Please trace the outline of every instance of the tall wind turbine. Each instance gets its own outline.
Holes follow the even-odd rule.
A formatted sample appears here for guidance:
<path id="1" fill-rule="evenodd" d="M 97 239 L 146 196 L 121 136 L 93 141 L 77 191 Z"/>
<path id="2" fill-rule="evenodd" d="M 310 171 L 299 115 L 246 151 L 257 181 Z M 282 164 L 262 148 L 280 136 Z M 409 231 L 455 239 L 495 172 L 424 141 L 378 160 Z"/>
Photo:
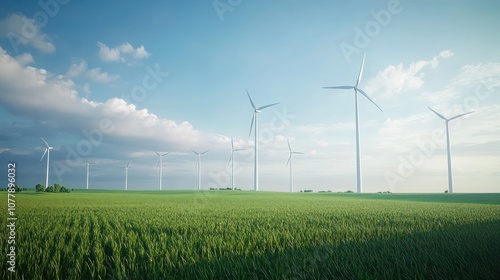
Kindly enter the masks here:
<path id="1" fill-rule="evenodd" d="M 232 147 L 231 154 L 229 161 L 230 164 L 231 162 L 231 187 L 233 191 L 235 189 L 234 184 L 234 152 L 236 151 L 240 151 L 245 149 L 239 148 L 235 149 L 234 146 L 233 138 L 231 138 L 231 143 Z"/>
<path id="2" fill-rule="evenodd" d="M 255 131 L 254 151 L 254 191 L 258 191 L 258 115 L 261 111 L 261 110 L 278 104 L 280 103 L 275 103 L 263 106 L 256 108 L 247 90 L 247 94 L 254 111 L 250 129 L 249 136 L 250 137 L 254 123 L 255 121 L 255 126 L 254 133 Z"/>
<path id="3" fill-rule="evenodd" d="M 162 188 L 162 172 L 163 168 L 162 165 L 162 160 L 163 156 L 165 156 L 169 154 L 170 152 L 165 153 L 161 154 L 155 151 L 155 152 L 158 156 L 159 157 L 157 165 L 157 169 L 159 166 L 159 189 L 161 192 Z"/>
<path id="4" fill-rule="evenodd" d="M 290 167 L 290 192 L 293 192 L 293 164 L 292 155 L 295 154 L 303 154 L 305 153 L 292 151 L 288 138 L 287 140 L 289 151 L 289 157 L 287 162 L 287 166 L 289 163 Z"/>
<path id="5" fill-rule="evenodd" d="M 198 190 L 202 189 L 201 188 L 201 155 L 202 155 L 208 152 L 210 150 L 207 150 L 203 152 L 200 153 L 193 150 L 192 150 L 197 156 L 197 162 L 198 180 Z"/>
<path id="6" fill-rule="evenodd" d="M 92 164 L 96 164 L 94 163 L 93 163 L 86 161 L 86 187 L 87 191 L 89 188 L 89 166 Z"/>
<path id="7" fill-rule="evenodd" d="M 125 167 L 124 166 L 125 172 L 125 189 L 127 192 L 128 188 L 128 169 L 130 161 L 130 159 Z"/>
<path id="8" fill-rule="evenodd" d="M 439 117 L 444 120 L 445 120 L 446 133 L 447 149 L 448 172 L 449 193 L 453 193 L 452 173 L 451 164 L 451 155 L 450 146 L 449 133 L 449 129 L 448 125 L 449 121 L 462 117 L 469 114 L 473 113 L 475 111 L 473 111 L 466 113 L 460 114 L 450 118 L 447 118 L 437 112 L 429 107 L 428 108 Z"/>
<path id="9" fill-rule="evenodd" d="M 373 103 L 378 109 L 382 110 L 365 92 L 358 87 L 361 80 L 365 59 L 366 53 L 363 57 L 361 66 L 356 84 L 353 86 L 344 86 L 322 87 L 328 89 L 354 89 L 355 101 L 355 111 L 356 133 L 356 153 L 357 175 L 357 193 L 361 193 L 362 191 L 361 165 L 360 160 L 360 134 L 359 123 L 358 100 L 358 92 L 360 93 Z"/>
<path id="10" fill-rule="evenodd" d="M 50 150 L 53 149 L 43 138 L 41 138 L 46 145 L 46 147 L 44 153 L 41 158 L 40 161 L 42 161 L 45 155 L 46 153 L 47 155 L 46 177 L 45 184 L 45 188 L 48 188 L 49 169 L 50 159 Z"/>

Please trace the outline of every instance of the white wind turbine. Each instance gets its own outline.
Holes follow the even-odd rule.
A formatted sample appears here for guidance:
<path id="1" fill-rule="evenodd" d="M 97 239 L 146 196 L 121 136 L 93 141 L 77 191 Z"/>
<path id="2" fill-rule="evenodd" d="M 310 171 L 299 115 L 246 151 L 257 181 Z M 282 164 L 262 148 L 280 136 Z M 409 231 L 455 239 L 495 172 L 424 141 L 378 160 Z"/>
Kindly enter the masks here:
<path id="1" fill-rule="evenodd" d="M 46 145 L 46 147 L 44 153 L 41 158 L 40 161 L 42 161 L 45 155 L 46 153 L 47 155 L 46 177 L 45 184 L 45 188 L 48 188 L 49 169 L 50 161 L 50 150 L 53 149 L 43 138 L 41 138 Z"/>
<path id="2" fill-rule="evenodd" d="M 125 189 L 127 192 L 128 188 L 128 170 L 130 161 L 130 159 L 124 168 L 125 170 Z"/>
<path id="3" fill-rule="evenodd" d="M 231 154 L 229 161 L 229 162 L 231 165 L 231 187 L 233 191 L 235 189 L 234 184 L 234 152 L 237 151 L 245 150 L 241 148 L 235 149 L 234 146 L 233 138 L 231 138 L 231 143 L 232 147 Z"/>
<path id="4" fill-rule="evenodd" d="M 198 181 L 198 190 L 202 189 L 201 188 L 201 155 L 202 155 L 208 152 L 210 150 L 207 150 L 203 152 L 200 153 L 193 150 L 192 150 L 197 156 L 197 163 Z"/>
<path id="5" fill-rule="evenodd" d="M 162 188 L 162 169 L 163 171 L 162 162 L 162 158 L 170 153 L 170 152 L 165 153 L 161 154 L 155 151 L 156 154 L 158 155 L 159 159 L 158 158 L 157 169 L 159 166 L 159 189 L 161 192 Z"/>
<path id="6" fill-rule="evenodd" d="M 94 163 L 93 163 L 86 161 L 86 187 L 87 191 L 89 188 L 89 166 L 93 164 L 96 164 Z"/>
<path id="7" fill-rule="evenodd" d="M 329 89 L 354 89 L 355 101 L 355 112 L 356 134 L 356 154 L 357 176 L 357 192 L 360 193 L 362 192 L 361 163 L 360 162 L 360 134 L 359 123 L 358 100 L 358 92 L 360 93 L 373 103 L 374 105 L 382 111 L 382 109 L 362 90 L 358 87 L 361 80 L 365 59 L 366 53 L 363 57 L 362 65 L 361 66 L 356 84 L 353 86 L 344 86 L 324 87 L 322 88 Z"/>
<path id="8" fill-rule="evenodd" d="M 451 155 L 450 146 L 449 133 L 449 129 L 448 125 L 449 121 L 456 119 L 469 114 L 473 113 L 475 111 L 473 111 L 466 113 L 460 114 L 450 118 L 447 118 L 437 112 L 429 107 L 428 108 L 439 117 L 444 120 L 445 120 L 446 133 L 447 149 L 448 172 L 449 193 L 453 193 L 452 173 L 451 164 Z"/>
<path id="9" fill-rule="evenodd" d="M 255 126 L 254 133 L 255 131 L 254 150 L 254 191 L 258 191 L 258 115 L 261 111 L 261 110 L 278 104 L 280 103 L 275 103 L 263 106 L 256 108 L 247 90 L 247 94 L 251 104 L 254 110 L 254 112 L 250 129 L 249 136 L 250 137 L 252 130 L 254 122 L 255 122 Z"/>
<path id="10" fill-rule="evenodd" d="M 287 163 L 287 165 L 290 164 L 290 192 L 293 192 L 293 162 L 292 155 L 295 154 L 303 154 L 305 153 L 292 151 L 288 138 L 287 140 L 289 151 L 289 157 Z"/>

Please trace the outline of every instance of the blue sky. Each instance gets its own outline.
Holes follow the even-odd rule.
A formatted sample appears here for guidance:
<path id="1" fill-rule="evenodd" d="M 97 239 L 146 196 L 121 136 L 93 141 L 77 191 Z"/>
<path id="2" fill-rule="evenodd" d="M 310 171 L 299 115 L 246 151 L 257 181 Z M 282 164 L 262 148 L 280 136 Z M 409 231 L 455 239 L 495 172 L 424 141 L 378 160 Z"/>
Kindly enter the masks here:
<path id="1" fill-rule="evenodd" d="M 237 187 L 250 190 L 253 185 L 253 137 L 248 136 L 253 111 L 246 95 L 247 89 L 257 106 L 281 102 L 259 114 L 260 151 L 259 190 L 288 191 L 288 138 L 294 150 L 305 154 L 294 156 L 294 188 L 337 191 L 356 190 L 354 96 L 351 91 L 324 90 L 324 86 L 351 85 L 355 84 L 364 52 L 366 60 L 360 87 L 382 108 L 382 113 L 361 95 L 359 100 L 363 186 L 364 192 L 443 192 L 447 187 L 446 145 L 443 135 L 444 123 L 426 108 L 431 107 L 447 117 L 470 111 L 475 113 L 450 123 L 455 192 L 498 192 L 500 179 L 500 96 L 500 37 L 497 37 L 499 1 L 316 1 L 312 0 L 250 1 L 241 0 L 199 1 L 63 1 L 50 0 L 28 4 L 8 0 L 0 7 L 0 159 L 2 163 L 17 162 L 18 184 L 28 188 L 45 181 L 45 160 L 39 162 L 44 150 L 42 136 L 52 145 L 49 184 L 57 183 L 74 188 L 85 188 L 85 161 L 91 161 L 90 189 L 124 189 L 125 164 L 130 160 L 128 189 L 158 189 L 157 157 L 153 151 L 172 152 L 163 159 L 163 189 L 195 189 L 197 185 L 196 156 L 191 150 L 211 150 L 202 156 L 202 188 L 230 186 L 229 160 L 232 136 L 237 147 L 246 149 L 235 154 Z M 2 172 L 0 178 L 5 181 L 7 172 Z"/>

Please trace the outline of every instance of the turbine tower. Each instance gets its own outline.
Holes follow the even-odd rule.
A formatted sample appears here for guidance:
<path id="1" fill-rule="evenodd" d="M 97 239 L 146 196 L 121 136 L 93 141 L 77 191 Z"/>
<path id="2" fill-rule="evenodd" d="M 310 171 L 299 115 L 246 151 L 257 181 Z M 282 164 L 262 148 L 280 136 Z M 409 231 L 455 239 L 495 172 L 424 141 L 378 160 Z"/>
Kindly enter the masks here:
<path id="1" fill-rule="evenodd" d="M 89 188 L 89 166 L 92 164 L 96 164 L 94 163 L 93 163 L 86 161 L 86 187 L 87 191 Z"/>
<path id="2" fill-rule="evenodd" d="M 287 165 L 290 164 L 290 192 L 293 192 L 293 164 L 292 155 L 295 154 L 305 154 L 301 152 L 298 152 L 292 151 L 288 138 L 287 140 L 289 151 L 289 159 L 288 157 Z"/>
<path id="3" fill-rule="evenodd" d="M 355 112 L 356 134 L 356 155 L 357 177 L 357 193 L 361 193 L 362 191 L 361 163 L 360 162 L 360 135 L 359 122 L 358 99 L 358 92 L 360 93 L 373 103 L 381 112 L 382 110 L 365 92 L 358 87 L 361 80 L 365 59 L 366 53 L 363 57 L 361 66 L 356 84 L 353 86 L 344 86 L 322 87 L 325 89 L 354 89 L 355 105 Z"/>
<path id="4" fill-rule="evenodd" d="M 451 154 L 450 147 L 449 132 L 449 128 L 448 123 L 452 120 L 462 117 L 469 114 L 473 113 L 475 111 L 473 111 L 466 113 L 460 114 L 450 118 L 447 118 L 437 112 L 429 107 L 428 108 L 439 117 L 444 120 L 445 120 L 447 151 L 448 172 L 449 193 L 453 193 L 452 171 L 451 166 Z"/>
<path id="5" fill-rule="evenodd" d="M 247 90 L 247 94 L 254 111 L 250 129 L 249 136 L 250 137 L 252 130 L 254 122 L 255 122 L 255 126 L 254 133 L 255 131 L 254 153 L 254 191 L 258 191 L 258 115 L 261 111 L 261 110 L 278 104 L 280 103 L 275 103 L 263 106 L 256 108 Z"/>
<path id="6" fill-rule="evenodd" d="M 245 150 L 241 148 L 235 149 L 234 146 L 233 138 L 231 138 L 231 147 L 232 145 L 231 155 L 229 161 L 229 162 L 231 165 L 231 187 L 233 191 L 235 189 L 234 184 L 234 152 L 237 151 Z"/>
<path id="7" fill-rule="evenodd" d="M 203 152 L 200 153 L 193 150 L 192 150 L 197 156 L 197 163 L 198 181 L 198 190 L 202 189 L 201 188 L 201 155 L 202 155 L 208 152 L 210 150 L 207 150 Z"/>
<path id="8" fill-rule="evenodd" d="M 165 153 L 161 154 L 155 151 L 155 152 L 158 156 L 159 157 L 157 165 L 157 169 L 159 166 L 159 189 L 161 192 L 162 188 L 162 172 L 163 168 L 162 165 L 162 160 L 163 156 L 165 156 L 169 154 L 170 152 Z"/>
<path id="9" fill-rule="evenodd" d="M 125 167 L 124 166 L 125 172 L 125 189 L 127 192 L 128 188 L 128 169 L 130 161 L 130 159 Z"/>
<path id="10" fill-rule="evenodd" d="M 44 152 L 40 160 L 41 161 L 42 161 L 45 155 L 46 153 L 47 155 L 46 174 L 45 187 L 46 188 L 48 188 L 49 169 L 50 159 L 50 150 L 53 149 L 43 138 L 41 138 L 46 145 L 45 151 Z"/>

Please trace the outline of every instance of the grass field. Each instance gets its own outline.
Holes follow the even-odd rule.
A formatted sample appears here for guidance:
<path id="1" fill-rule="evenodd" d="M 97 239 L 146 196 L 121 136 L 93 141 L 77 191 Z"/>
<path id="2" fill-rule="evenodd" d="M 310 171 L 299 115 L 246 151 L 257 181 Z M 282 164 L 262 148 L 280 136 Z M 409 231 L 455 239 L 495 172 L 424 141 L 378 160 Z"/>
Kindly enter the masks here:
<path id="1" fill-rule="evenodd" d="M 4 279 L 244 279 L 500 279 L 500 194 L 369 194 L 236 192 L 230 191 L 203 192 L 185 191 L 156 192 L 90 191 L 79 190 L 69 194 L 40 193 L 28 192 L 16 194 L 16 273 L 7 271 L 8 236 L 10 231 L 5 225 L 7 214 L 7 193 L 1 194 L 0 215 L 3 221 L 0 233 L 2 271 L 0 277 Z"/>

